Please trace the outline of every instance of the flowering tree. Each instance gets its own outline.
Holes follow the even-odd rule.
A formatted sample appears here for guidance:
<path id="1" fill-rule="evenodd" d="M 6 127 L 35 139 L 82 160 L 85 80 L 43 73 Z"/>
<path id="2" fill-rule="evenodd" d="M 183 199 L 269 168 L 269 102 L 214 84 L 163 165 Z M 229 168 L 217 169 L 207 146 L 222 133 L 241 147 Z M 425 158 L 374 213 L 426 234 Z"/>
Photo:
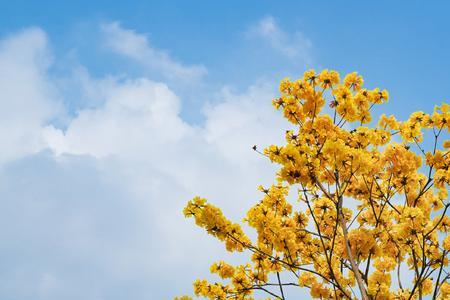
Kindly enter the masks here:
<path id="1" fill-rule="evenodd" d="M 224 242 L 228 251 L 249 251 L 251 258 L 248 264 L 234 266 L 222 261 L 213 264 L 210 271 L 222 278 L 222 282 L 194 281 L 194 294 L 211 299 L 250 299 L 263 293 L 270 298 L 286 299 L 286 289 L 308 288 L 313 299 L 421 299 L 427 296 L 433 299 L 450 299 L 448 256 L 450 249 L 450 219 L 447 212 L 450 205 L 447 188 L 450 181 L 450 140 L 443 140 L 443 136 L 450 131 L 450 106 L 446 104 L 436 107 L 432 114 L 414 112 L 406 122 L 398 122 L 394 116 L 382 115 L 377 124 L 373 125 L 371 114 L 372 106 L 388 101 L 388 92 L 384 90 L 363 88 L 363 78 L 356 73 L 347 74 L 342 83 L 338 72 L 325 70 L 318 74 L 311 70 L 295 81 L 283 80 L 280 85 L 281 97 L 274 99 L 273 104 L 297 130 L 286 132 L 286 144 L 282 146 L 272 145 L 260 152 L 255 145 L 254 150 L 281 166 L 271 187 L 259 187 L 263 198 L 249 210 L 244 221 L 256 230 L 257 238 L 254 242 L 244 233 L 240 225 L 229 221 L 217 207 L 198 197 L 190 200 L 184 210 L 185 216 L 194 218 L 197 225 L 204 228 L 210 234 Z M 288 193 L 296 193 L 296 203 L 287 199 Z M 324 109 L 327 99 L 330 109 Z M 191 299 L 185 296 L 177 299 Z"/>

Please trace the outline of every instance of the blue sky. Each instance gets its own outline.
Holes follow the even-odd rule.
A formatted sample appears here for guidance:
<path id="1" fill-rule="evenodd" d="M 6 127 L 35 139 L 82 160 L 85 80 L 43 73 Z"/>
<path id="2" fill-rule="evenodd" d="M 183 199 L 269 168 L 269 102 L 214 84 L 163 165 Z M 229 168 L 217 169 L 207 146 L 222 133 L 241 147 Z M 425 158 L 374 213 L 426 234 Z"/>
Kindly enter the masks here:
<path id="1" fill-rule="evenodd" d="M 96 27 L 100 22 L 120 21 L 123 26 L 148 35 L 152 45 L 170 52 L 173 57 L 187 64 L 202 64 L 208 67 L 208 76 L 204 79 L 207 85 L 217 86 L 229 84 L 239 88 L 244 88 L 263 76 L 272 76 L 278 79 L 286 75 L 297 76 L 302 64 L 277 56 L 266 48 L 254 47 L 255 42 L 245 38 L 246 29 L 265 16 L 273 16 L 283 30 L 291 33 L 299 31 L 312 41 L 311 59 L 317 67 L 335 68 L 343 72 L 357 70 L 372 82 L 389 88 L 396 100 L 411 103 L 414 109 L 419 108 L 422 102 L 431 99 L 443 100 L 449 92 L 443 87 L 447 81 L 450 63 L 446 56 L 450 47 L 446 15 L 449 5 L 444 1 L 431 4 L 421 1 L 397 2 L 385 1 L 369 4 L 352 1 L 344 5 L 337 2 L 325 2 L 318 4 L 306 1 L 289 1 L 281 5 L 273 1 L 249 2 L 245 5 L 239 5 L 240 1 L 228 1 L 224 3 L 201 1 L 190 2 L 176 1 L 133 1 L 113 4 L 109 1 L 79 1 L 69 4 L 56 1 L 33 2 L 29 1 L 15 1 L 2 4 L 2 14 L 14 18 L 3 17 L 0 21 L 0 33 L 7 34 L 31 25 L 42 27 L 50 38 L 55 55 L 62 59 L 70 51 L 75 52 L 80 63 L 89 67 L 91 73 L 99 76 L 113 72 L 139 72 L 139 68 L 106 53 L 102 47 L 94 42 L 98 39 Z M 410 89 L 419 83 L 430 88 Z"/>
<path id="2" fill-rule="evenodd" d="M 215 260 L 229 257 L 222 246 L 182 216 L 181 209 L 190 197 L 199 194 L 210 199 L 236 220 L 243 218 L 246 209 L 258 200 L 257 185 L 271 183 L 276 168 L 249 150 L 253 144 L 264 145 L 282 141 L 284 131 L 288 126 L 269 105 L 279 80 L 285 76 L 298 77 L 308 68 L 335 69 L 342 73 L 357 71 L 365 77 L 366 86 L 388 88 L 391 102 L 377 110 L 405 118 L 415 110 L 429 110 L 450 96 L 450 26 L 446 20 L 450 5 L 444 1 L 431 4 L 419 1 L 400 2 L 380 1 L 372 5 L 356 1 L 338 2 L 286 1 L 281 5 L 274 1 L 194 1 L 94 1 L 80 1 L 69 3 L 62 1 L 0 1 L 0 140 L 4 146 L 0 151 L 0 216 L 2 244 L 0 254 L 4 262 L 0 271 L 0 299 L 165 299 L 191 292 L 191 282 L 198 277 L 208 276 L 209 265 Z M 242 256 L 230 258 L 240 262 Z"/>

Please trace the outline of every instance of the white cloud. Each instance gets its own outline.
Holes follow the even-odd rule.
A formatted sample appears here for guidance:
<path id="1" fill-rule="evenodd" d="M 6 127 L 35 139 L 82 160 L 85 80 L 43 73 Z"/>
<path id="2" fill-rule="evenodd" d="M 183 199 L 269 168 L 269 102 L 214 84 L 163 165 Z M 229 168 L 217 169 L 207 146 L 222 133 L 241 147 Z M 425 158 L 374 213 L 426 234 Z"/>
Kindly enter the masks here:
<path id="1" fill-rule="evenodd" d="M 224 87 L 204 109 L 205 125 L 189 125 L 180 116 L 182 101 L 166 84 L 143 78 L 120 78 L 108 75 L 103 78 L 93 78 L 85 68 L 78 68 L 80 93 L 96 103 L 79 109 L 63 130 L 46 122 L 50 117 L 59 117 L 64 111 L 54 109 L 54 85 L 47 75 L 48 63 L 42 66 L 36 62 L 50 59 L 45 35 L 40 29 L 32 29 L 3 41 L 0 53 L 9 53 L 5 62 L 16 62 L 8 68 L 25 71 L 12 78 L 28 78 L 26 92 L 11 80 L 8 95 L 25 95 L 17 98 L 20 104 L 0 103 L 9 109 L 8 118 L 28 139 L 36 138 L 39 143 L 33 148 L 15 142 L 21 158 L 13 157 L 0 168 L 0 200 L 0 239 L 12 242 L 0 248 L 0 254 L 7 262 L 0 271 L 0 298 L 15 299 L 31 299 L 38 295 L 42 299 L 166 299 L 182 293 L 191 293 L 191 281 L 208 273 L 208 265 L 213 261 L 227 256 L 223 246 L 183 217 L 181 211 L 187 200 L 197 194 L 207 197 L 235 221 L 240 221 L 249 207 L 259 199 L 258 184 L 271 184 L 276 167 L 250 149 L 254 143 L 263 146 L 282 140 L 287 125 L 269 103 L 276 89 L 270 84 L 258 83 L 239 93 Z M 6 129 L 1 135 L 11 139 L 15 135 Z M 49 150 L 35 154 L 25 155 L 45 148 Z M 13 60 L 16 52 L 20 59 Z"/>
<path id="2" fill-rule="evenodd" d="M 8 37 L 0 41 L 0 142 L 2 146 L 0 150 L 0 162 L 20 157 L 23 155 L 41 150 L 45 146 L 40 131 L 42 126 L 61 112 L 61 107 L 57 101 L 57 96 L 55 88 L 46 78 L 47 71 L 51 63 L 51 56 L 48 50 L 48 43 L 46 34 L 40 28 L 30 28 Z"/>
<path id="3" fill-rule="evenodd" d="M 164 272 L 163 265 L 154 260 L 162 254 L 164 244 L 155 242 L 163 238 L 153 218 L 146 199 L 133 196 L 128 187 L 120 180 L 110 181 L 106 174 L 99 170 L 101 164 L 99 160 L 76 156 L 64 156 L 57 161 L 48 153 L 41 153 L 5 166 L 0 172 L 1 183 L 0 222 L 3 229 L 0 233 L 1 240 L 8 241 L 0 250 L 2 257 L 7 261 L 0 272 L 0 299 L 123 299 L 126 295 L 134 299 L 160 298 L 155 284 L 163 284 L 163 280 L 158 280 L 155 274 Z M 109 166 L 104 172 L 120 173 L 115 170 L 114 161 L 105 161 Z"/>
<path id="4" fill-rule="evenodd" d="M 271 105 L 271 100 L 275 95 L 274 85 L 262 82 L 249 87 L 244 93 L 238 93 L 234 92 L 228 88 L 223 88 L 220 94 L 219 100 L 216 105 L 206 106 L 205 111 L 207 118 L 205 126 L 206 133 L 205 134 L 206 140 L 214 146 L 217 152 L 224 156 L 229 160 L 241 165 L 245 168 L 246 163 L 254 164 L 262 158 L 253 152 L 248 150 L 255 144 L 266 146 L 270 143 L 283 142 L 283 128 L 288 125 L 278 114 Z"/>
<path id="5" fill-rule="evenodd" d="M 305 63 L 311 63 L 311 52 L 312 42 L 299 31 L 297 31 L 291 34 L 282 30 L 276 21 L 272 16 L 268 16 L 263 18 L 256 24 L 249 28 L 247 33 L 249 37 L 263 40 L 273 49 L 289 59 L 301 59 Z"/>
<path id="6" fill-rule="evenodd" d="M 276 141 L 281 141 L 286 124 L 270 104 L 274 89 L 271 85 L 262 83 L 252 86 L 242 93 L 237 93 L 225 88 L 217 94 L 213 105 L 207 105 L 204 110 L 205 116 L 205 126 L 188 125 L 180 116 L 180 100 L 166 85 L 141 78 L 115 82 L 108 85 L 108 90 L 102 93 L 102 80 L 91 82 L 89 86 L 105 96 L 104 105 L 79 111 L 77 117 L 72 120 L 64 131 L 51 126 L 45 128 L 45 136 L 50 149 L 57 154 L 90 155 L 99 159 L 113 156 L 120 161 L 126 171 L 129 166 L 138 167 L 126 176 L 140 183 L 145 178 L 151 177 L 156 185 L 159 180 L 152 177 L 151 171 L 168 177 L 190 195 L 204 191 L 207 195 L 224 199 L 239 197 L 241 192 L 253 194 L 260 178 L 267 182 L 273 175 L 272 171 L 266 172 L 269 176 L 259 176 L 266 170 L 273 170 L 267 160 L 251 150 L 253 145 L 257 144 L 262 147 Z M 239 189 L 224 187 L 222 183 L 226 180 L 230 187 L 234 185 L 244 185 L 241 176 L 246 177 L 247 186 Z M 145 193 L 149 189 L 136 186 L 132 189 Z M 229 202 L 224 204 L 231 208 L 234 202 Z M 152 171 L 141 170 L 144 166 Z M 242 175 L 236 178 L 236 173 Z"/>
<path id="7" fill-rule="evenodd" d="M 184 220 L 181 213 L 182 208 L 188 199 L 197 194 L 207 197 L 214 203 L 222 207 L 227 215 L 238 221 L 243 217 L 247 208 L 259 198 L 256 188 L 259 183 L 268 184 L 272 182 L 274 169 L 267 160 L 251 150 L 253 144 L 266 145 L 275 140 L 281 140 L 286 125 L 271 107 L 272 87 L 266 84 L 258 84 L 239 94 L 226 89 L 218 93 L 215 104 L 205 107 L 205 125 L 200 127 L 187 124 L 179 116 L 180 100 L 166 85 L 145 79 L 136 79 L 116 82 L 110 89 L 103 106 L 80 111 L 64 132 L 55 128 L 47 128 L 49 147 L 64 161 L 68 155 L 89 155 L 95 158 L 96 172 L 110 184 L 124 190 L 124 195 L 114 201 L 122 207 L 136 208 L 128 217 L 143 215 L 146 220 L 137 225 L 143 229 L 128 228 L 127 219 L 120 218 L 119 223 L 133 240 L 143 240 L 142 244 L 133 244 L 121 251 L 120 259 L 116 254 L 107 262 L 108 273 L 129 270 L 123 277 L 129 280 L 136 268 L 142 268 L 140 279 L 148 277 L 149 270 L 160 273 L 160 278 L 154 283 L 159 285 L 175 280 L 181 289 L 160 291 L 155 297 L 171 297 L 178 293 L 191 291 L 190 282 L 197 276 L 208 274 L 207 264 L 226 255 L 221 245 L 196 228 L 191 220 Z M 82 251 L 87 251 L 91 255 L 98 255 L 91 245 L 98 243 L 121 243 L 123 236 L 114 235 L 106 241 L 95 237 L 82 244 Z M 91 227 L 76 225 L 70 232 L 81 239 L 91 236 Z M 100 189 L 95 197 L 88 196 L 89 201 L 102 203 L 110 197 L 110 192 Z M 122 213 L 111 207 L 107 220 Z M 219 256 L 205 260 L 204 256 L 212 251 Z M 146 228 L 152 228 L 153 233 L 143 236 Z M 152 265 L 145 265 L 146 259 L 153 259 Z M 145 254 L 140 253 L 139 247 L 146 249 Z M 98 226 L 96 221 L 89 226 Z M 84 176 L 84 171 L 76 176 Z M 99 217 L 104 214 L 98 210 Z M 83 221 L 86 216 L 81 215 Z"/>
<path id="8" fill-rule="evenodd" d="M 119 54 L 123 55 L 132 59 L 144 66 L 161 73 L 166 79 L 173 80 L 180 80 L 184 82 L 189 82 L 196 81 L 208 72 L 205 67 L 200 65 L 186 66 L 170 57 L 166 51 L 157 49 L 152 46 L 145 35 L 137 33 L 133 30 L 123 28 L 117 21 L 111 23 L 105 23 L 101 26 L 107 47 Z"/>
<path id="9" fill-rule="evenodd" d="M 275 168 L 268 161 L 251 150 L 254 143 L 263 146 L 276 141 L 281 141 L 286 124 L 271 106 L 271 99 L 275 89 L 271 84 L 259 83 L 240 93 L 225 88 L 217 94 L 212 104 L 206 106 L 204 111 L 206 120 L 202 127 L 186 124 L 179 115 L 181 102 L 177 96 L 164 84 L 142 78 L 109 82 L 107 91 L 102 90 L 103 80 L 93 80 L 87 86 L 105 97 L 104 105 L 98 107 L 81 110 L 64 131 L 53 127 L 46 127 L 46 137 L 50 149 L 60 156 L 56 159 L 64 159 L 68 155 L 88 155 L 94 157 L 100 174 L 113 184 L 126 190 L 127 198 L 119 200 L 124 202 L 135 202 L 148 217 L 148 225 L 141 225 L 156 230 L 149 239 L 158 241 L 158 245 L 146 252 L 149 257 L 159 257 L 151 269 L 161 270 L 174 268 L 185 269 L 188 275 L 193 262 L 184 260 L 188 257 L 204 268 L 196 274 L 208 274 L 206 265 L 216 258 L 206 261 L 201 256 L 214 251 L 220 256 L 225 255 L 222 246 L 199 231 L 192 222 L 183 218 L 181 212 L 183 206 L 191 197 L 198 194 L 207 197 L 214 203 L 222 207 L 226 214 L 238 221 L 244 216 L 246 211 L 260 196 L 256 189 L 259 183 L 271 184 Z M 179 285 L 184 286 L 186 292 L 190 292 L 190 276 L 179 276 Z M 106 197 L 101 190 L 97 198 Z M 168 281 L 174 275 L 163 275 Z"/>
<path id="10" fill-rule="evenodd" d="M 179 112 L 179 101 L 177 97 L 165 84 L 153 82 L 147 79 L 138 79 L 107 85 L 107 90 L 101 91 L 103 81 L 99 81 L 99 93 L 103 93 L 106 100 L 105 105 L 95 109 L 88 109 L 79 111 L 78 115 L 70 124 L 65 133 L 50 126 L 46 131 L 46 135 L 50 148 L 57 153 L 88 154 L 97 157 L 102 157 L 110 155 L 139 155 L 143 153 L 150 155 L 155 149 L 154 145 L 177 142 L 177 140 L 189 130 L 188 126 L 177 116 Z"/>

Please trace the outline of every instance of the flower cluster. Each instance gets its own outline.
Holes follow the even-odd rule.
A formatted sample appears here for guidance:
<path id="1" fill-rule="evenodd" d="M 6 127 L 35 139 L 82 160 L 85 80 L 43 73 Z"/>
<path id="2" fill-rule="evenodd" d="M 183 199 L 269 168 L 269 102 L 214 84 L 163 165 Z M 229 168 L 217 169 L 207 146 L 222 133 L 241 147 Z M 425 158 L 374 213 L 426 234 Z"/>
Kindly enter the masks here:
<path id="1" fill-rule="evenodd" d="M 197 197 L 190 201 L 184 210 L 185 216 L 194 218 L 196 223 L 224 243 L 229 251 L 249 251 L 249 264 L 233 266 L 221 261 L 211 265 L 211 272 L 219 276 L 223 283 L 198 280 L 194 283 L 194 295 L 214 299 L 252 299 L 263 294 L 276 299 L 286 299 L 286 290 L 294 288 L 308 288 L 313 299 L 421 299 L 429 294 L 434 299 L 450 299 L 450 285 L 449 281 L 450 225 L 448 191 L 450 180 L 450 140 L 442 140 L 450 131 L 450 105 L 436 106 L 432 113 L 414 112 L 406 121 L 400 122 L 393 116 L 382 115 L 376 123 L 372 121 L 372 107 L 388 101 L 389 95 L 387 90 L 363 88 L 363 77 L 356 73 L 347 74 L 342 81 L 337 71 L 325 70 L 319 73 L 310 70 L 297 80 L 283 79 L 280 85 L 280 96 L 273 100 L 273 104 L 296 129 L 287 131 L 285 145 L 270 145 L 260 153 L 279 166 L 273 186 L 259 188 L 263 196 L 247 213 L 244 221 L 257 232 L 253 242 L 244 234 L 240 226 L 227 220 L 218 208 Z M 412 280 L 402 280 L 402 272 L 409 272 Z M 287 200 L 294 192 L 298 203 Z"/>
<path id="2" fill-rule="evenodd" d="M 216 237 L 220 240 L 225 242 L 228 251 L 243 251 L 244 248 L 251 244 L 249 239 L 243 232 L 239 224 L 233 223 L 226 219 L 219 208 L 207 203 L 205 199 L 198 197 L 194 197 L 183 210 L 185 217 L 194 217 L 197 225 L 206 229 L 206 231 Z"/>

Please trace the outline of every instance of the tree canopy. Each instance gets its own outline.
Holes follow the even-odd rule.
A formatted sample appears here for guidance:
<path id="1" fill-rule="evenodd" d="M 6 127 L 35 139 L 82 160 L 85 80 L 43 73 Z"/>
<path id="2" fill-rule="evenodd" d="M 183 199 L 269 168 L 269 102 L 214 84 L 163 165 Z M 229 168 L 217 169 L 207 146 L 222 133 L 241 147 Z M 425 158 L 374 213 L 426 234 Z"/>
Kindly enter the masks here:
<path id="1" fill-rule="evenodd" d="M 273 104 L 296 129 L 285 132 L 286 143 L 282 145 L 271 145 L 261 151 L 255 145 L 254 150 L 280 167 L 271 186 L 260 186 L 261 198 L 247 213 L 244 222 L 255 230 L 258 236 L 254 241 L 246 235 L 240 225 L 227 219 L 218 208 L 199 196 L 190 200 L 184 210 L 184 216 L 195 219 L 196 224 L 224 243 L 228 251 L 248 251 L 250 260 L 245 264 L 235 266 L 220 260 L 212 264 L 210 271 L 220 277 L 219 281 L 195 280 L 194 295 L 214 299 L 252 299 L 261 296 L 277 299 L 287 299 L 286 290 L 294 288 L 309 289 L 312 299 L 421 299 L 426 296 L 435 299 L 450 299 L 448 256 L 450 249 L 450 227 L 448 191 L 450 180 L 450 140 L 445 139 L 450 129 L 450 105 L 444 104 L 435 107 L 433 113 L 415 112 L 405 121 L 399 121 L 392 115 L 381 115 L 377 121 L 372 120 L 372 107 L 388 101 L 389 95 L 386 90 L 363 88 L 363 77 L 356 73 L 347 74 L 342 81 L 337 71 L 323 70 L 320 74 L 310 69 L 298 80 L 283 79 L 280 85 L 280 97 L 273 100 Z M 176 299 L 191 299 L 185 296 Z"/>

